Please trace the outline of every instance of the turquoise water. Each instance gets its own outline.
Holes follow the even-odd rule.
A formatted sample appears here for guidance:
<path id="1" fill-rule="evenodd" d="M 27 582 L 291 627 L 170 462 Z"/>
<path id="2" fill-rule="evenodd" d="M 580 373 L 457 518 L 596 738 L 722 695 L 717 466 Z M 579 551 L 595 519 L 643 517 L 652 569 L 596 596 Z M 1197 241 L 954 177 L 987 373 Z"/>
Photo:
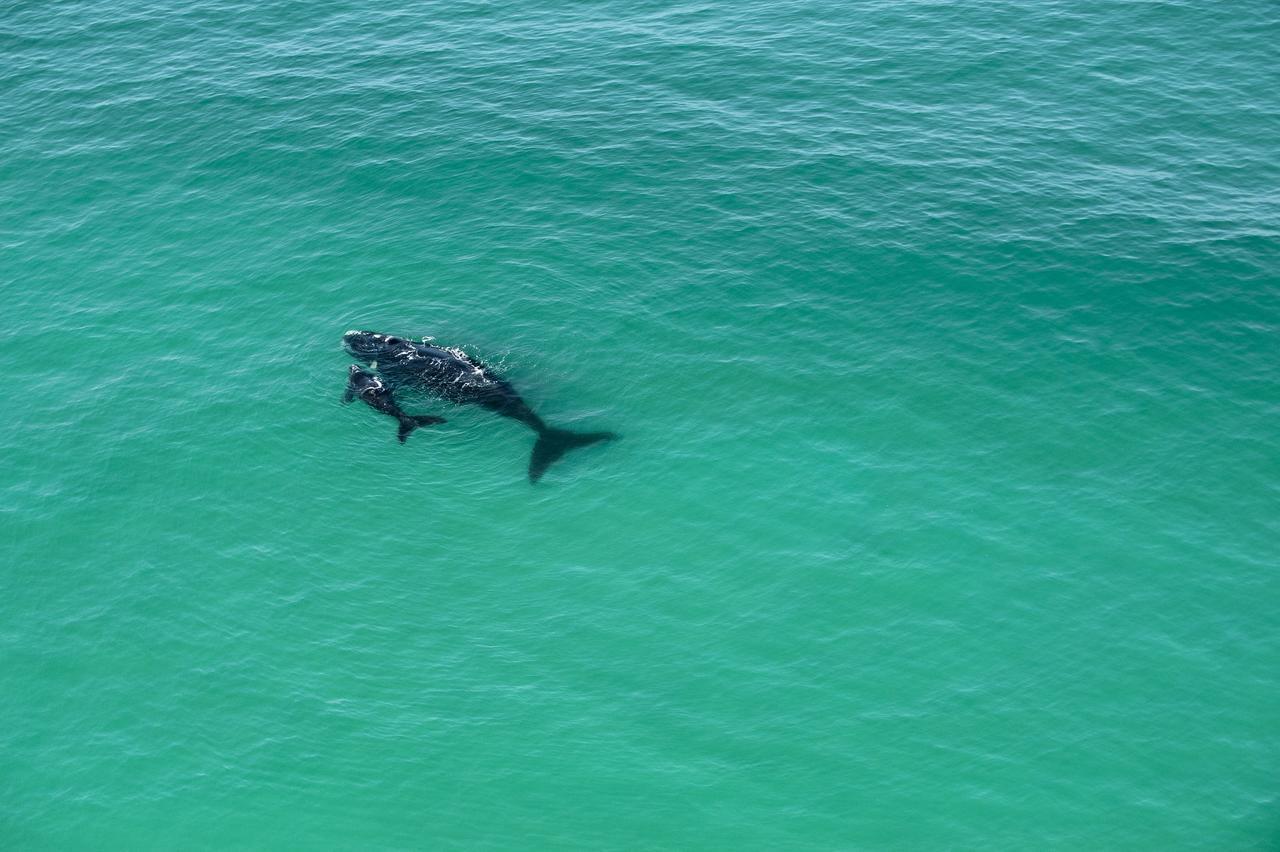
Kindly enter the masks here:
<path id="1" fill-rule="evenodd" d="M 1273 2 L 482 3 L 81 1 L 0 7 L 0 397 L 0 847 L 7 849 L 1275 849 L 1280 841 L 1280 538 L 1280 50 L 1280 8 Z M 405 407 L 450 418 L 398 445 L 392 420 L 340 399 L 348 363 L 338 339 L 355 326 L 459 344 L 501 370 L 547 420 L 578 429 L 616 429 L 623 439 L 573 453 L 530 487 L 528 430 L 480 411 L 418 399 Z"/>

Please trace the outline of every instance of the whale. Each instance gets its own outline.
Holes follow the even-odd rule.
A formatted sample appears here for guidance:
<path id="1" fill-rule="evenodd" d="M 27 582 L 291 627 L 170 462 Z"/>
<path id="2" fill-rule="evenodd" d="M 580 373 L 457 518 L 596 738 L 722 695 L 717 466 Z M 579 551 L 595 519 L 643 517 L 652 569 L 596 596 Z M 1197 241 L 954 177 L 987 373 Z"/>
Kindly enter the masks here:
<path id="1" fill-rule="evenodd" d="M 434 425 L 446 422 L 445 418 L 431 415 L 410 415 L 401 410 L 395 401 L 393 394 L 379 376 L 365 370 L 357 364 L 352 364 L 348 372 L 348 384 L 343 397 L 343 402 L 348 403 L 358 398 L 375 410 L 397 419 L 399 423 L 398 440 L 403 444 L 412 431 L 420 426 Z"/>
<path id="2" fill-rule="evenodd" d="M 532 430 L 537 436 L 529 461 L 528 479 L 536 484 L 549 467 L 571 450 L 618 438 L 612 431 L 580 432 L 549 426 L 506 380 L 485 364 L 459 349 L 437 345 L 429 337 L 420 342 L 380 332 L 353 330 L 343 334 L 343 347 L 352 357 L 369 365 L 385 381 L 387 401 L 402 388 L 423 391 L 453 404 L 474 405 L 520 423 Z"/>

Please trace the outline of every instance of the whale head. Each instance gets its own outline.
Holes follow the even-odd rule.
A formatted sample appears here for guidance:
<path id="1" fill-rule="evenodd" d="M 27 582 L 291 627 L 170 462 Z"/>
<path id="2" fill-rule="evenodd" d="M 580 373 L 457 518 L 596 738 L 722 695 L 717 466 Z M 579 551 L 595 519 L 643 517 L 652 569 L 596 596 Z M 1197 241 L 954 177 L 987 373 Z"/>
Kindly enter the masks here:
<path id="1" fill-rule="evenodd" d="M 366 370 L 358 364 L 353 364 L 349 366 L 348 377 L 348 388 L 357 393 L 370 388 L 377 390 L 383 387 L 382 381 L 377 375 Z"/>
<path id="2" fill-rule="evenodd" d="M 404 338 L 375 332 L 353 330 L 345 333 L 343 337 L 343 347 L 354 357 L 369 362 L 391 358 L 400 353 L 412 350 L 413 344 Z"/>

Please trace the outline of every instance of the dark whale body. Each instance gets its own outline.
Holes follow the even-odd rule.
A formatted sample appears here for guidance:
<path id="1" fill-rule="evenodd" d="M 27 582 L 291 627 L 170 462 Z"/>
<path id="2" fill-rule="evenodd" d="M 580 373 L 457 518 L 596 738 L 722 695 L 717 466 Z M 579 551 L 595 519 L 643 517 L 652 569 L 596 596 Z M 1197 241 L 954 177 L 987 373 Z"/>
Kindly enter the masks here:
<path id="1" fill-rule="evenodd" d="M 414 429 L 420 426 L 433 425 L 446 422 L 444 418 L 428 415 L 410 415 L 401 410 L 395 401 L 392 392 L 380 378 L 374 374 L 364 370 L 358 365 L 352 364 L 349 369 L 348 385 L 343 398 L 345 404 L 358 397 L 373 409 L 396 419 L 399 423 L 398 440 L 403 444 Z"/>
<path id="2" fill-rule="evenodd" d="M 531 482 L 536 482 L 550 465 L 571 449 L 615 438 L 612 432 L 579 433 L 552 427 L 545 423 L 521 397 L 511 384 L 486 366 L 460 350 L 374 332 L 350 331 L 343 336 L 344 347 L 352 356 L 373 364 L 392 389 L 407 387 L 422 390 L 456 404 L 473 404 L 520 422 L 539 435 L 530 458 L 528 473 Z"/>

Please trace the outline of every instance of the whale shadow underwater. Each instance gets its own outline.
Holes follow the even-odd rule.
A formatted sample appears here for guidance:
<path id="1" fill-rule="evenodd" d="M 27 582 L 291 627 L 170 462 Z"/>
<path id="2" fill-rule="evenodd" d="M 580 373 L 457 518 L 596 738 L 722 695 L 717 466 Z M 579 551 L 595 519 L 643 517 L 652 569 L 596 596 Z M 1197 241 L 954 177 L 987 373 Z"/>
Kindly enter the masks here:
<path id="1" fill-rule="evenodd" d="M 400 408 L 393 394 L 400 389 L 420 390 L 457 405 L 475 405 L 522 423 L 538 435 L 529 460 L 528 476 L 531 483 L 536 483 L 550 466 L 571 450 L 618 438 L 615 432 L 577 432 L 550 426 L 523 400 L 513 386 L 490 368 L 460 350 L 375 332 L 352 330 L 343 335 L 343 347 L 353 357 L 364 362 L 378 373 L 369 372 L 357 364 L 350 367 L 344 403 L 359 398 L 374 409 L 397 419 L 399 426 L 398 438 L 402 443 L 416 427 L 445 422 L 443 418 L 427 415 L 408 415 Z"/>

